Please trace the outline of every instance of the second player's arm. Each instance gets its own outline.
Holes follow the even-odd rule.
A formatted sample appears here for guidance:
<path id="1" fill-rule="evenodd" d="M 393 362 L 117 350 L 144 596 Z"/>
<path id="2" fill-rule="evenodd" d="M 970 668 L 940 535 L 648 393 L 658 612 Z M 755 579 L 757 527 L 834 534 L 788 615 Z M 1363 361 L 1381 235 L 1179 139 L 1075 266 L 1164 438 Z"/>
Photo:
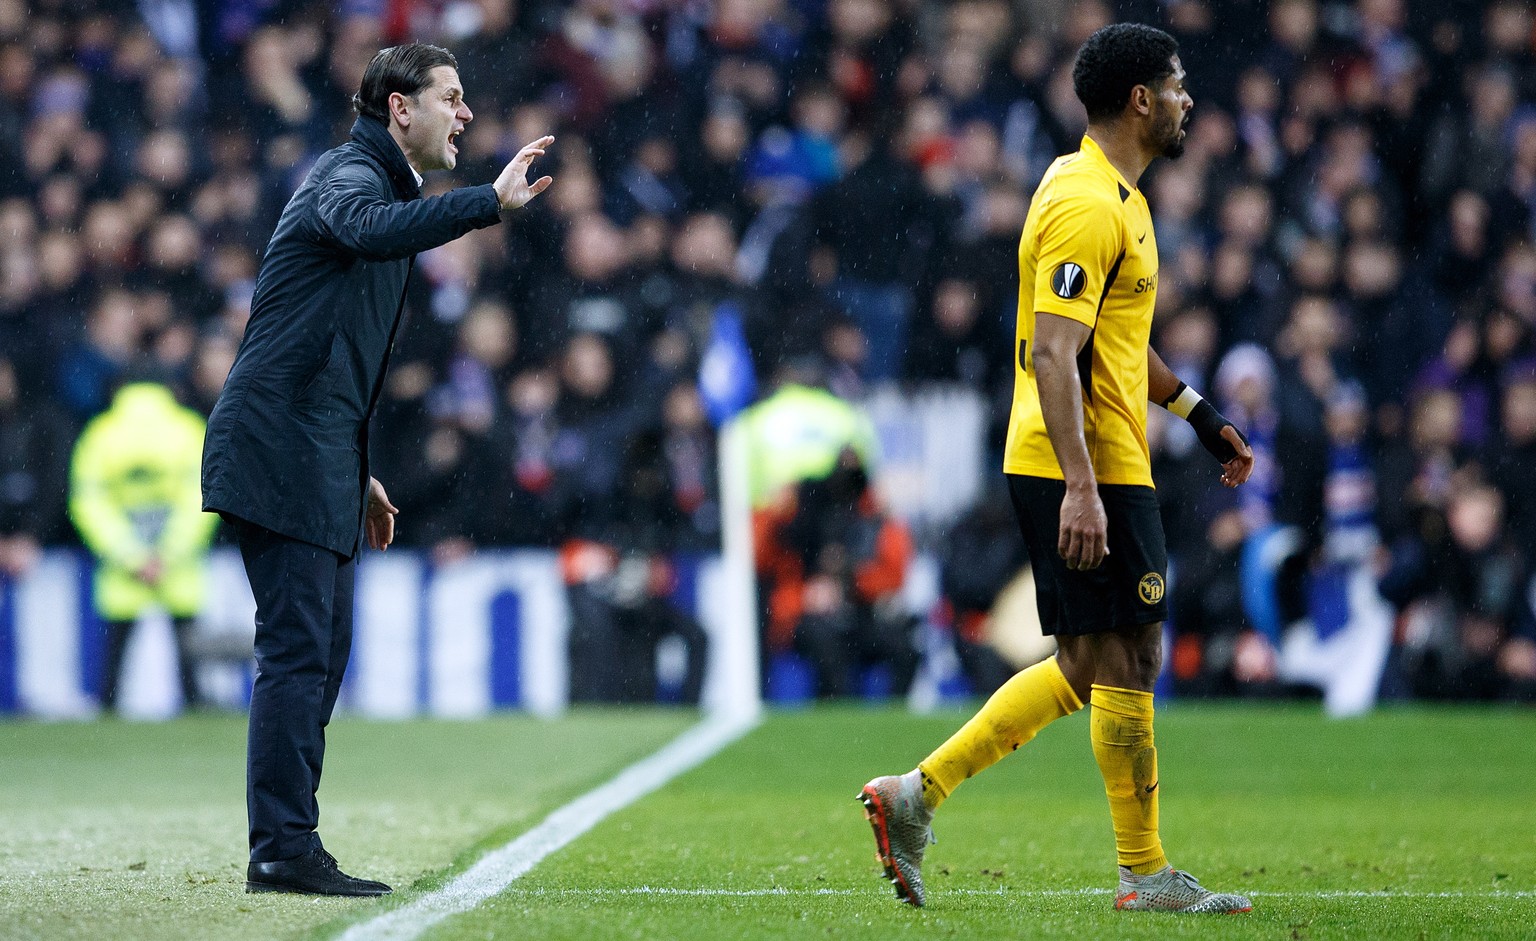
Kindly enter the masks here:
<path id="1" fill-rule="evenodd" d="M 1107 521 L 1084 434 L 1082 385 L 1076 360 L 1092 332 L 1087 325 L 1069 318 L 1041 312 L 1037 313 L 1032 362 L 1047 433 L 1064 476 L 1066 491 L 1061 507 L 1058 551 L 1071 569 L 1095 569 L 1107 554 Z"/>
<path id="2" fill-rule="evenodd" d="M 1148 368 L 1148 400 L 1155 404 L 1162 405 L 1174 397 L 1181 382 L 1150 345 L 1147 352 Z"/>
<path id="3" fill-rule="evenodd" d="M 1194 392 L 1193 397 L 1202 407 L 1200 415 L 1189 409 L 1177 410 L 1176 400 L 1187 387 L 1169 368 L 1154 349 L 1149 346 L 1147 355 L 1148 363 L 1148 400 L 1182 416 L 1193 425 L 1201 442 L 1223 465 L 1222 483 L 1229 487 L 1236 487 L 1247 480 L 1252 471 L 1254 460 L 1252 451 L 1241 432 Z"/>

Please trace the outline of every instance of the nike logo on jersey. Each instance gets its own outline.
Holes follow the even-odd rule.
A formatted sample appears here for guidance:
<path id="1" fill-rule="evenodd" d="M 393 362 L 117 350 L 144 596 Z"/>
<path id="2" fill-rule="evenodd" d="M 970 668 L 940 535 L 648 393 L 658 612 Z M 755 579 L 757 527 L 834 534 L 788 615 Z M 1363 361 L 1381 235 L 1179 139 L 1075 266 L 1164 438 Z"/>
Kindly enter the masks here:
<path id="1" fill-rule="evenodd" d="M 1138 237 L 1138 242 L 1139 244 L 1144 242 L 1147 233 L 1143 233 L 1142 235 Z"/>

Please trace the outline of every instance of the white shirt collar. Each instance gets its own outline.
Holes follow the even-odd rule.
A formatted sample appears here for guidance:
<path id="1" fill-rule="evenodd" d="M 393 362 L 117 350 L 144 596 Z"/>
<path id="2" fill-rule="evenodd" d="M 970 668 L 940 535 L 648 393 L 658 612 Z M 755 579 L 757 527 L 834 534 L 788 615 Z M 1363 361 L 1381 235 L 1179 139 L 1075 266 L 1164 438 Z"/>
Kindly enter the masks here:
<path id="1" fill-rule="evenodd" d="M 419 189 L 424 180 L 423 176 L 412 167 L 411 169 L 417 185 Z"/>

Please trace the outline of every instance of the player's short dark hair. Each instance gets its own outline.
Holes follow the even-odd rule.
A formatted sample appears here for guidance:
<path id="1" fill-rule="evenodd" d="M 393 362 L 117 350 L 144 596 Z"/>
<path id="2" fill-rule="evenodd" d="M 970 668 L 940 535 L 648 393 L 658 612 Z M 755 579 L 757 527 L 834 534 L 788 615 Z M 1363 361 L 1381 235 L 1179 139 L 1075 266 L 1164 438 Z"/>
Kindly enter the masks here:
<path id="1" fill-rule="evenodd" d="M 380 50 L 369 63 L 362 78 L 360 89 L 352 98 L 353 108 L 360 114 L 370 116 L 387 123 L 389 115 L 388 99 L 391 94 L 399 93 L 412 98 L 431 85 L 431 71 L 440 66 L 458 67 L 457 60 L 451 52 L 438 46 L 422 43 L 408 43 Z"/>
<path id="2" fill-rule="evenodd" d="M 1117 23 L 1101 28 L 1091 35 L 1078 52 L 1072 75 L 1074 90 L 1091 120 L 1110 118 L 1119 114 L 1125 105 L 1133 88 L 1138 85 L 1151 86 L 1172 73 L 1171 59 L 1178 53 L 1178 43 L 1174 37 L 1160 29 L 1136 23 Z"/>

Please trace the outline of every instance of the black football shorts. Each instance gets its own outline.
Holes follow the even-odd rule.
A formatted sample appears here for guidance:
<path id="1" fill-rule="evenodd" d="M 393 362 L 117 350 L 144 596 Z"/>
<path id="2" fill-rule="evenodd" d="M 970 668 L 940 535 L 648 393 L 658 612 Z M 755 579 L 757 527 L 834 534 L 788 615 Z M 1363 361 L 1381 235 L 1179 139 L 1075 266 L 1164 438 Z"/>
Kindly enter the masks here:
<path id="1" fill-rule="evenodd" d="M 1106 512 L 1108 554 L 1099 568 L 1083 571 L 1071 570 L 1058 552 L 1060 506 L 1066 491 L 1063 480 L 1008 474 L 1009 490 L 1031 561 L 1043 634 L 1087 635 L 1164 621 L 1168 617 L 1166 543 L 1155 490 L 1150 486 L 1100 484 L 1098 490 Z"/>

